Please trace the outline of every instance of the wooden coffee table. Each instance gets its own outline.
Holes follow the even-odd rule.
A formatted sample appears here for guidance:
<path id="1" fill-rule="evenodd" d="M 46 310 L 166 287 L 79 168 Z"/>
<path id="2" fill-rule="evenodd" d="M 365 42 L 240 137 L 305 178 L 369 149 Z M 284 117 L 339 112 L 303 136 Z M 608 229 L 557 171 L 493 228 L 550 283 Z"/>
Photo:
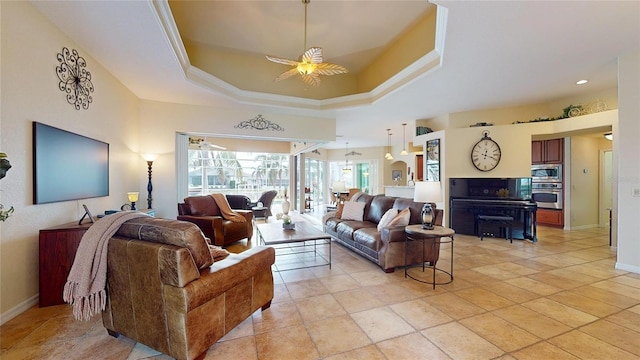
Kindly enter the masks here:
<path id="1" fill-rule="evenodd" d="M 318 229 L 311 224 L 305 221 L 299 221 L 295 223 L 295 229 L 291 230 L 284 230 L 281 221 L 271 221 L 264 224 L 257 224 L 257 235 L 260 242 L 265 245 L 274 247 L 276 250 L 276 268 L 280 271 L 328 265 L 331 269 L 331 236 Z M 328 245 L 328 256 L 325 256 L 324 245 Z M 293 264 L 301 264 L 305 264 L 302 266 L 287 266 Z M 318 257 L 323 261 L 318 264 Z M 279 264 L 278 259 L 282 259 Z"/>

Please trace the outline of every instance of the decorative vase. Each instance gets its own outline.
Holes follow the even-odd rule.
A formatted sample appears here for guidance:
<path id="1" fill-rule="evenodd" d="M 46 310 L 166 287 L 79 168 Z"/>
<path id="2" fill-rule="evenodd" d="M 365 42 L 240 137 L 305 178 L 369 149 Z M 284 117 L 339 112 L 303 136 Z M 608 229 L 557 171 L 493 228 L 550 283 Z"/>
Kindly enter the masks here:
<path id="1" fill-rule="evenodd" d="M 295 228 L 295 223 L 283 223 L 283 229 L 288 230 L 294 230 Z"/>
<path id="2" fill-rule="evenodd" d="M 282 210 L 283 214 L 287 215 L 289 211 L 290 207 L 290 202 L 288 201 L 286 196 L 285 196 L 281 206 L 282 206 Z"/>

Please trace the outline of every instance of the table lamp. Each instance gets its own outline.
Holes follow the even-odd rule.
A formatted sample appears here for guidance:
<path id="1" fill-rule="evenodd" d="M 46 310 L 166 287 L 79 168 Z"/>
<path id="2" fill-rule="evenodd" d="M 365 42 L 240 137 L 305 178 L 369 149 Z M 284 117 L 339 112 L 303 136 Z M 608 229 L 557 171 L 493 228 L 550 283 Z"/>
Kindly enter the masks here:
<path id="1" fill-rule="evenodd" d="M 332 185 L 332 190 L 334 193 L 341 192 L 346 192 L 346 186 L 344 181 L 334 181 Z"/>
<path id="2" fill-rule="evenodd" d="M 127 193 L 128 199 L 131 203 L 131 210 L 136 210 L 135 204 L 138 200 L 139 196 L 139 192 L 129 192 Z"/>
<path id="3" fill-rule="evenodd" d="M 432 230 L 435 217 L 435 210 L 436 206 L 435 203 L 442 201 L 442 195 L 440 182 L 436 181 L 424 181 L 422 182 L 416 182 L 414 192 L 414 201 L 419 202 L 424 202 L 424 204 L 421 212 L 422 224 L 422 229 Z"/>

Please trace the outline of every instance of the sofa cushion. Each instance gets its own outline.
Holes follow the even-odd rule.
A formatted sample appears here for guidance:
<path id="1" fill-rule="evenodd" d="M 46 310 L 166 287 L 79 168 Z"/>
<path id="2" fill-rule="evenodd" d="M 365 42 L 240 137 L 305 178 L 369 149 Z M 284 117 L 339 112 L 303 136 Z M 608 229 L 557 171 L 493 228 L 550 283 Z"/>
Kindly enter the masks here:
<path id="1" fill-rule="evenodd" d="M 401 211 L 389 222 L 387 226 L 389 227 L 398 226 L 405 226 L 409 224 L 411 214 L 409 208 L 405 208 L 405 209 Z"/>
<path id="2" fill-rule="evenodd" d="M 379 223 L 378 222 L 377 230 L 380 231 L 390 223 L 398 214 L 398 210 L 394 208 L 389 208 L 382 217 Z"/>
<path id="3" fill-rule="evenodd" d="M 411 199 L 405 198 L 396 198 L 393 207 L 398 209 L 400 211 L 409 208 L 411 214 L 409 224 L 421 224 L 421 211 L 424 204 L 423 202 L 416 202 Z"/>
<path id="4" fill-rule="evenodd" d="M 130 220 L 121 225 L 116 235 L 123 237 L 147 241 L 157 243 L 168 244 L 188 248 L 198 269 L 203 269 L 213 264 L 213 259 L 209 250 L 207 242 L 203 234 L 198 226 L 189 222 L 149 217 L 143 217 Z"/>
<path id="5" fill-rule="evenodd" d="M 348 201 L 344 203 L 343 211 L 342 212 L 341 219 L 346 220 L 352 220 L 361 221 L 363 220 L 365 203 L 355 202 Z"/>
<path id="6" fill-rule="evenodd" d="M 185 204 L 189 207 L 191 215 L 198 216 L 221 216 L 220 210 L 212 196 L 192 196 L 184 199 Z"/>
<path id="7" fill-rule="evenodd" d="M 339 219 L 341 219 L 344 207 L 344 205 L 345 204 L 342 203 L 338 204 L 336 209 L 336 213 L 335 217 Z"/>
<path id="8" fill-rule="evenodd" d="M 376 224 L 370 222 L 362 221 L 355 221 L 350 220 L 346 221 L 342 221 L 336 225 L 336 232 L 339 237 L 353 240 L 353 234 L 356 230 L 364 228 L 371 228 L 376 229 Z"/>
<path id="9" fill-rule="evenodd" d="M 381 232 L 377 231 L 377 229 L 372 227 L 358 229 L 358 230 L 353 233 L 353 238 L 356 243 L 364 247 L 372 250 L 376 252 L 379 251 L 382 243 L 381 238 Z"/>
<path id="10" fill-rule="evenodd" d="M 388 209 L 392 208 L 396 198 L 379 195 L 374 197 L 370 203 L 369 208 L 364 219 L 371 222 L 378 224 Z"/>

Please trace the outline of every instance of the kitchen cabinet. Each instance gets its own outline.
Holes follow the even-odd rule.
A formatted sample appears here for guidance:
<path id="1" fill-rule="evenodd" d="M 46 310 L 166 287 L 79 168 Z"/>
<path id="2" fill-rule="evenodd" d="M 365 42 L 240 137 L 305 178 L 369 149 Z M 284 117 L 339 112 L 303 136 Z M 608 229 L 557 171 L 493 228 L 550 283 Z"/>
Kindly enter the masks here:
<path id="1" fill-rule="evenodd" d="M 532 164 L 561 163 L 563 162 L 564 145 L 564 141 L 563 137 L 558 139 L 542 140 L 536 140 L 532 141 L 531 148 L 532 160 Z"/>
<path id="2" fill-rule="evenodd" d="M 537 224 L 540 225 L 559 227 L 562 227 L 564 218 L 563 214 L 563 210 L 545 209 L 537 208 Z"/>

